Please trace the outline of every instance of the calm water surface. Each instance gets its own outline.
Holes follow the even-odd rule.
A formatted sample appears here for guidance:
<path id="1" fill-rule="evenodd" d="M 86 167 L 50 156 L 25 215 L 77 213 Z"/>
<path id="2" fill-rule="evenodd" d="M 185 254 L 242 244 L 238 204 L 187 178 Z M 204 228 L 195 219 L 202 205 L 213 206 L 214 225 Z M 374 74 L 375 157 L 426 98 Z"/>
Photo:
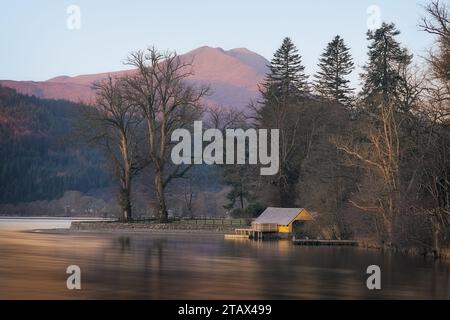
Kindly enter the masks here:
<path id="1" fill-rule="evenodd" d="M 288 241 L 257 242 L 246 240 L 224 240 L 223 235 L 196 233 L 153 233 L 145 232 L 129 234 L 125 233 L 49 233 L 42 229 L 70 227 L 70 220 L 30 219 L 0 219 L 0 299 L 189 299 L 324 299 L 328 298 L 349 299 L 365 298 L 372 299 L 388 298 L 399 299 L 450 299 L 450 263 L 414 258 L 349 247 L 306 247 L 294 246 Z M 382 272 L 382 291 L 369 291 L 366 287 L 366 267 L 372 264 L 380 265 Z M 82 272 L 82 290 L 66 290 L 66 268 L 70 265 L 79 265 Z M 29 232 L 34 229 L 41 229 L 37 232 Z"/>

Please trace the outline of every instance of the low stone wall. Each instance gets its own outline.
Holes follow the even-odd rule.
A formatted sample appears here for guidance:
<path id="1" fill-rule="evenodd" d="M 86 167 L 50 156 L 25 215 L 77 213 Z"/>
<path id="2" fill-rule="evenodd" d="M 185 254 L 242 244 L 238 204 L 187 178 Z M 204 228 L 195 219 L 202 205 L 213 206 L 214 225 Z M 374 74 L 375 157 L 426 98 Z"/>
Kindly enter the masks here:
<path id="1" fill-rule="evenodd" d="M 200 224 L 178 223 L 160 223 L 144 222 L 124 223 L 113 221 L 99 221 L 95 222 L 80 221 L 76 222 L 72 222 L 70 229 L 76 231 L 87 231 L 110 230 L 184 230 L 188 231 L 193 230 L 199 230 L 221 232 L 223 233 L 228 232 L 232 232 L 238 226 L 226 225 Z"/>

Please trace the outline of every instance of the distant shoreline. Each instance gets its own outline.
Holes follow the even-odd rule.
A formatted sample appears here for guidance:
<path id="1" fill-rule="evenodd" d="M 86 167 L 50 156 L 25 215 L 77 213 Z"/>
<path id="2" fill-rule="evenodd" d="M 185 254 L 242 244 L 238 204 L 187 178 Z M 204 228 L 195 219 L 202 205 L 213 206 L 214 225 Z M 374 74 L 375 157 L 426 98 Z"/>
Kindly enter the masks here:
<path id="1" fill-rule="evenodd" d="M 86 217 L 77 217 L 55 216 L 12 216 L 0 215 L 0 220 L 5 220 L 9 219 L 22 220 L 75 220 L 96 221 L 116 221 L 116 219 L 114 218 Z"/>

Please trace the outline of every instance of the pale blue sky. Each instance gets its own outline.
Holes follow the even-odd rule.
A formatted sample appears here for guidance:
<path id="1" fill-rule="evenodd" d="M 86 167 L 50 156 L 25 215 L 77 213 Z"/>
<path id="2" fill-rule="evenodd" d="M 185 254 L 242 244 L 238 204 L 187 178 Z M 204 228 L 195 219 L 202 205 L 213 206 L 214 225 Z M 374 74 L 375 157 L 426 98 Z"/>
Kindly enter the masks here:
<path id="1" fill-rule="evenodd" d="M 307 73 L 313 73 L 319 56 L 328 41 L 337 34 L 342 35 L 350 47 L 357 65 L 363 65 L 366 57 L 367 8 L 371 5 L 379 5 L 382 21 L 394 22 L 402 32 L 400 39 L 416 56 L 423 55 L 432 42 L 430 36 L 418 30 L 419 19 L 423 14 L 422 6 L 427 0 L 385 0 L 381 1 L 351 0 L 334 1 L 330 0 L 298 1 L 280 0 L 276 1 L 250 0 L 235 0 L 219 1 L 207 0 L 173 1 L 65 0 L 15 1 L 0 0 L 0 79 L 27 80 L 45 80 L 58 75 L 73 75 L 111 71 L 124 69 L 122 62 L 129 51 L 152 45 L 162 49 L 172 49 L 182 53 L 204 45 L 229 49 L 237 47 L 245 47 L 262 55 L 269 59 L 280 44 L 284 36 L 290 36 L 302 54 Z M 66 10 L 69 5 L 78 5 L 81 10 L 81 30 L 69 30 L 66 26 L 67 15 Z M 357 82 L 357 71 L 352 77 L 353 82 Z"/>

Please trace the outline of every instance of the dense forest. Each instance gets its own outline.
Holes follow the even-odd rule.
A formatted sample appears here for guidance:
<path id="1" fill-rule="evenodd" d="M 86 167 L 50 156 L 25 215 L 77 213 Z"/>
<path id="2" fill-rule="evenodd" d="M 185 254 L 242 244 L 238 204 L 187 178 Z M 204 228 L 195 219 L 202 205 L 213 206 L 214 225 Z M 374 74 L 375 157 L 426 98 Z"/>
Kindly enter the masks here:
<path id="1" fill-rule="evenodd" d="M 271 60 L 270 71 L 261 87 L 261 100 L 253 103 L 253 125 L 259 128 L 280 128 L 280 169 L 278 174 L 269 178 L 257 176 L 254 172 L 232 169 L 228 169 L 229 183 L 233 189 L 230 196 L 238 212 L 245 212 L 248 205 L 258 208 L 273 205 L 286 207 L 301 206 L 317 212 L 322 234 L 336 238 L 356 237 L 374 239 L 381 244 L 398 248 L 419 247 L 439 255 L 441 246 L 447 246 L 450 240 L 450 40 L 450 10 L 443 2 L 433 1 L 426 9 L 426 14 L 420 24 L 421 29 L 434 37 L 435 43 L 419 66 L 413 63 L 413 56 L 399 41 L 400 30 L 392 23 L 384 23 L 377 29 L 367 31 L 368 58 L 360 76 L 362 88 L 357 92 L 349 86 L 348 76 L 354 69 L 352 58 L 344 40 L 339 35 L 330 41 L 319 60 L 319 71 L 312 80 L 306 74 L 299 51 L 290 39 L 286 38 Z"/>
<path id="2" fill-rule="evenodd" d="M 66 190 L 78 190 L 82 192 L 104 187 L 110 183 L 110 179 L 101 168 L 102 156 L 98 151 L 72 146 L 68 140 L 79 106 L 67 101 L 45 100 L 19 94 L 14 90 L 0 86 L 0 157 L 1 161 L 0 172 L 0 203 L 13 203 L 60 198 Z"/>

